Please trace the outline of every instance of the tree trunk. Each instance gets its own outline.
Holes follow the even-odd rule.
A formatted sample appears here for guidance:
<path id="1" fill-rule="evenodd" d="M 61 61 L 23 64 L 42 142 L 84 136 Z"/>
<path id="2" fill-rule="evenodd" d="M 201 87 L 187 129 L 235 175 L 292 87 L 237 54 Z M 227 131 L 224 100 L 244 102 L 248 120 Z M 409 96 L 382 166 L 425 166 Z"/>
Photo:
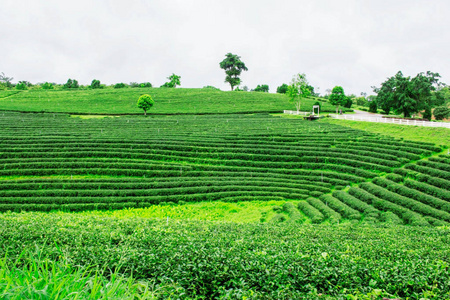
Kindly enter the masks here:
<path id="1" fill-rule="evenodd" d="M 144 114 L 146 117 L 146 110 L 144 110 Z"/>
<path id="2" fill-rule="evenodd" d="M 340 113 L 338 112 L 339 108 L 339 105 L 337 105 L 336 108 L 336 114 Z"/>

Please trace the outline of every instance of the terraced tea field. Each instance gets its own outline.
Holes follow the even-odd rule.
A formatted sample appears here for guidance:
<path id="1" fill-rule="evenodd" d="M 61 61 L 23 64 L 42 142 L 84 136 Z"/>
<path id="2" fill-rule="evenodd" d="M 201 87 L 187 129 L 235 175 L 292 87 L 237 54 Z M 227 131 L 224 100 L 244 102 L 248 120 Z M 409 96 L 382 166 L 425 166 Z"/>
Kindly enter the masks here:
<path id="1" fill-rule="evenodd" d="M 82 298 L 165 299 L 380 299 L 384 298 L 450 299 L 449 277 L 450 163 L 446 140 L 441 145 L 391 137 L 320 121 L 312 122 L 262 113 L 248 114 L 196 114 L 139 116 L 135 115 L 109 116 L 42 113 L 0 112 L 0 257 L 0 299 L 32 298 L 39 294 L 51 299 L 69 298 L 76 293 Z"/>
<path id="2" fill-rule="evenodd" d="M 84 119 L 63 115 L 6 113 L 1 116 L 0 142 L 1 182 L 1 211 L 49 211 L 54 210 L 77 211 L 100 209 L 140 208 L 162 203 L 213 201 L 287 200 L 298 204 L 303 222 L 337 222 L 344 220 L 385 221 L 421 225 L 443 225 L 450 220 L 450 211 L 447 205 L 450 179 L 447 158 L 434 157 L 429 160 L 422 160 L 443 150 L 431 144 L 391 139 L 335 125 L 275 117 L 265 114 L 216 116 L 169 116 Z M 399 184 L 398 173 L 408 177 L 408 182 L 417 182 L 411 178 L 416 172 L 421 172 L 420 188 L 411 183 L 408 188 Z M 438 182 L 433 185 L 424 179 L 426 175 Z"/>

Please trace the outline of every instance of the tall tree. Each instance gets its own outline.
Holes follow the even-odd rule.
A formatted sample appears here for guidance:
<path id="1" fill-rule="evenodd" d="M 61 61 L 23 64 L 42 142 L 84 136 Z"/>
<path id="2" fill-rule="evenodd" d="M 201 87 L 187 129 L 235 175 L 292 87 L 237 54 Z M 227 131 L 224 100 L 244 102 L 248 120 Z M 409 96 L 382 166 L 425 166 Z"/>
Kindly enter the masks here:
<path id="1" fill-rule="evenodd" d="M 335 86 L 332 90 L 329 99 L 330 104 L 336 106 L 336 113 L 340 112 L 339 111 L 339 106 L 344 105 L 347 101 L 347 97 L 345 96 L 344 89 L 340 86 Z"/>
<path id="2" fill-rule="evenodd" d="M 221 62 L 220 63 L 220 68 L 224 69 L 226 74 L 225 82 L 229 83 L 231 87 L 231 90 L 233 90 L 235 86 L 239 86 L 241 82 L 240 78 L 238 77 L 241 75 L 242 71 L 248 71 L 247 67 L 245 66 L 244 62 L 241 61 L 240 56 L 231 53 L 227 53 L 225 59 Z"/>
<path id="3" fill-rule="evenodd" d="M 311 92 L 310 87 L 306 78 L 306 76 L 304 73 L 300 73 L 296 75 L 295 75 L 292 80 L 290 85 L 288 87 L 286 94 L 289 98 L 290 103 L 294 103 L 297 110 L 297 114 L 300 110 L 301 104 L 302 99 L 310 96 Z"/>
<path id="4" fill-rule="evenodd" d="M 374 88 L 374 90 L 377 94 L 377 105 L 382 108 L 385 113 L 389 113 L 390 109 L 392 109 L 398 114 L 402 114 L 406 117 L 411 117 L 411 115 L 423 110 L 424 110 L 427 118 L 431 118 L 431 108 L 438 103 L 433 103 L 433 98 L 432 91 L 435 91 L 441 84 L 439 81 L 440 75 L 429 71 L 425 73 L 419 73 L 416 77 L 412 78 L 403 76 L 403 74 L 400 70 L 395 76 L 389 78 L 384 82 L 382 84 L 380 88 Z"/>

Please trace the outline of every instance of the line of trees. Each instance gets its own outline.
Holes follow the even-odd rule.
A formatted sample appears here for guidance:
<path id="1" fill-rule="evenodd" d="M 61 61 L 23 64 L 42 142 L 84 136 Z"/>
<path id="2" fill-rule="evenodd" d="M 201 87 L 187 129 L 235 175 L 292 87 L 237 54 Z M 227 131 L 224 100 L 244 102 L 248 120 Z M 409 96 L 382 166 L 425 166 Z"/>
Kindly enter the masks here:
<path id="1" fill-rule="evenodd" d="M 16 84 L 12 83 L 13 77 L 8 77 L 2 72 L 0 75 L 0 89 L 12 89 L 14 88 L 18 90 L 37 89 L 41 88 L 45 90 L 51 90 L 56 88 L 63 89 L 102 89 L 108 87 L 104 84 L 101 84 L 100 80 L 96 79 L 93 79 L 90 85 L 83 86 L 75 79 L 69 78 L 66 83 L 62 84 L 58 84 L 53 82 L 48 82 L 33 84 L 27 81 L 20 81 Z M 134 88 L 151 88 L 152 84 L 149 82 L 138 83 L 136 82 L 131 82 L 128 84 L 120 82 L 109 86 L 116 89 L 129 87 Z M 181 85 L 181 76 L 174 74 L 166 78 L 170 80 L 160 87 L 174 88 Z"/>
<path id="2" fill-rule="evenodd" d="M 404 117 L 411 117 L 420 112 L 423 118 L 430 120 L 432 116 L 432 109 L 437 107 L 435 118 L 440 119 L 444 118 L 449 115 L 445 113 L 449 109 L 446 105 L 446 97 L 443 90 L 444 84 L 440 82 L 440 75 L 429 71 L 418 73 L 415 77 L 405 76 L 400 70 L 395 76 L 390 77 L 378 87 L 372 87 L 374 92 L 377 94 L 376 101 L 378 108 L 381 108 L 384 114 L 388 114 L 392 111 L 396 114 L 403 114 Z"/>

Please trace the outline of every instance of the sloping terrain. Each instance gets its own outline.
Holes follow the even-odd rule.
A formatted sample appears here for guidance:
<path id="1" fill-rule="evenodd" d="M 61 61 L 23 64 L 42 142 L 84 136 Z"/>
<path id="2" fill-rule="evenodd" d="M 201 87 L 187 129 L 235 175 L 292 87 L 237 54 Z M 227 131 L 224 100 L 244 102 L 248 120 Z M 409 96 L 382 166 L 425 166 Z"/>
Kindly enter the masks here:
<path id="1" fill-rule="evenodd" d="M 420 225 L 443 225 L 450 221 L 448 158 L 441 157 L 426 158 L 443 150 L 431 144 L 399 140 L 331 124 L 276 117 L 267 114 L 245 115 L 232 115 L 127 117 L 92 119 L 75 118 L 64 115 L 4 113 L 0 118 L 0 177 L 0 211 L 33 211 L 141 208 L 165 202 L 173 202 L 277 200 L 293 201 L 300 212 L 302 222 L 335 222 L 350 220 Z"/>
<path id="2" fill-rule="evenodd" d="M 156 88 L 127 88 L 119 89 L 108 88 L 104 89 L 48 90 L 0 91 L 0 110 L 27 112 L 59 112 L 81 114 L 113 114 L 126 115 L 133 114 L 138 115 L 144 112 L 136 106 L 137 100 L 141 94 L 150 94 L 155 101 L 155 106 L 147 113 L 154 114 L 220 114 L 266 112 L 276 113 L 295 108 L 294 104 L 289 103 L 287 95 L 258 92 L 226 92 L 212 89 Z M 302 102 L 302 111 L 312 111 L 312 107 L 318 99 L 310 98 Z M 322 112 L 334 112 L 335 108 L 326 102 L 322 102 Z"/>

